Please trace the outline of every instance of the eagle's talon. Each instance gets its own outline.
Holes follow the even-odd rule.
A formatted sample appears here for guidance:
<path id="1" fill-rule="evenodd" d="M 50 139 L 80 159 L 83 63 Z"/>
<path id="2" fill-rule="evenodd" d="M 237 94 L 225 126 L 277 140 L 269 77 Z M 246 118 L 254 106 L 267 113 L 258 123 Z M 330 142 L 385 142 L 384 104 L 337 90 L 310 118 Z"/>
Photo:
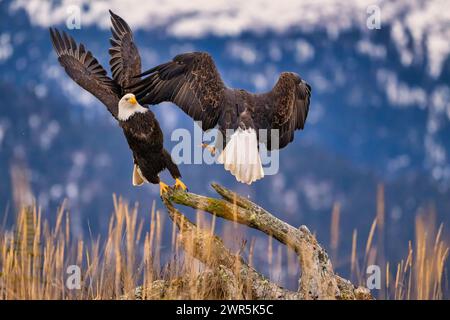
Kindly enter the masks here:
<path id="1" fill-rule="evenodd" d="M 205 143 L 202 143 L 201 146 L 202 147 L 206 149 L 210 152 L 212 156 L 215 156 L 216 152 L 216 147 L 214 146 L 209 145 Z"/>
<path id="2" fill-rule="evenodd" d="M 163 195 L 169 192 L 170 188 L 168 185 L 163 182 L 161 182 L 159 183 L 160 189 L 160 196 L 163 197 Z"/>
<path id="3" fill-rule="evenodd" d="M 187 191 L 187 187 L 186 186 L 181 180 L 177 178 L 175 183 L 174 188 L 178 188 L 184 190 L 182 191 Z"/>

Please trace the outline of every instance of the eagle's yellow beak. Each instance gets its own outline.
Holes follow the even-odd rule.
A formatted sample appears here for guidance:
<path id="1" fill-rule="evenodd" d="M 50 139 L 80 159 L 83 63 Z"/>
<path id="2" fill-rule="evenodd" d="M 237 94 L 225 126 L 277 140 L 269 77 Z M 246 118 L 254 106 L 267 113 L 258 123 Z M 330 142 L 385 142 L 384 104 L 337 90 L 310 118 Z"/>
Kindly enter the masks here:
<path id="1" fill-rule="evenodd" d="M 134 104 L 132 105 L 137 104 L 137 101 L 135 97 L 134 96 L 129 99 L 129 103 Z"/>

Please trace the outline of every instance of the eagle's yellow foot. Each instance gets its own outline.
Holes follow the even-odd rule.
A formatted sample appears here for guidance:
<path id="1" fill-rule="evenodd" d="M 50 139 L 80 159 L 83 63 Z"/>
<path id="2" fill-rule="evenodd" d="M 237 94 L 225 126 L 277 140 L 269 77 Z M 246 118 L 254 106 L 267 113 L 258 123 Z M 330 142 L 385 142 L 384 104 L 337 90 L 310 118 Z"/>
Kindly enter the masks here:
<path id="1" fill-rule="evenodd" d="M 210 152 L 212 156 L 215 156 L 216 152 L 216 147 L 209 145 L 205 143 L 202 143 L 201 146 L 206 149 Z"/>
<path id="2" fill-rule="evenodd" d="M 186 185 L 179 179 L 177 178 L 175 183 L 174 188 L 179 188 L 183 190 L 184 191 L 188 190 L 187 189 Z"/>
<path id="3" fill-rule="evenodd" d="M 160 188 L 160 195 L 162 198 L 163 194 L 164 194 L 168 192 L 170 188 L 168 185 L 161 181 L 160 182 L 159 184 Z"/>

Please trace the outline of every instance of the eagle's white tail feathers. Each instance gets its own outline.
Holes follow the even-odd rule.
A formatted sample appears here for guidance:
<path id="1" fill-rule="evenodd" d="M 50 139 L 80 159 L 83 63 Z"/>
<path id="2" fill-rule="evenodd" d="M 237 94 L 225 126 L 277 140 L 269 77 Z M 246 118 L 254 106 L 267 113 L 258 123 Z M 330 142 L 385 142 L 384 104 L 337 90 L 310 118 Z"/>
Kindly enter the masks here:
<path id="1" fill-rule="evenodd" d="M 133 172 L 132 181 L 133 186 L 139 186 L 143 185 L 147 181 L 143 175 L 138 165 L 134 164 Z"/>
<path id="2" fill-rule="evenodd" d="M 250 129 L 244 130 L 240 128 L 231 136 L 230 140 L 223 151 L 218 158 L 218 162 L 224 165 L 224 168 L 236 177 L 237 181 L 244 183 L 249 184 L 264 177 L 264 173 L 258 149 L 258 142 L 256 133 L 254 129 Z"/>

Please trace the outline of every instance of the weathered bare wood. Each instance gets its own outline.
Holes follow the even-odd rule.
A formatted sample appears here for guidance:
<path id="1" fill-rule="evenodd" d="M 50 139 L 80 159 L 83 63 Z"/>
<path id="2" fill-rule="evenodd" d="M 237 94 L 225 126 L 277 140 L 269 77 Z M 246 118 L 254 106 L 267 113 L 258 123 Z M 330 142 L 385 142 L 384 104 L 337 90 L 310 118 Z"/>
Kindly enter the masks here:
<path id="1" fill-rule="evenodd" d="M 226 201 L 231 202 L 243 209 L 239 211 L 241 220 L 249 222 L 252 224 L 244 223 L 273 237 L 282 243 L 292 248 L 299 255 L 302 272 L 302 276 L 299 282 L 299 290 L 305 298 L 329 298 L 339 296 L 339 291 L 332 268 L 331 262 L 326 251 L 322 248 L 306 226 L 302 226 L 298 229 L 277 218 L 267 211 L 251 201 L 217 184 L 211 185 Z"/>
<path id="2" fill-rule="evenodd" d="M 212 184 L 213 188 L 221 195 L 222 199 L 217 199 L 177 190 L 171 190 L 163 200 L 171 217 L 177 224 L 181 232 L 181 236 L 185 238 L 188 233 L 191 237 L 195 230 L 198 234 L 198 228 L 190 222 L 177 210 L 173 207 L 172 202 L 208 212 L 219 217 L 245 225 L 265 233 L 293 249 L 299 257 L 302 274 L 300 279 L 298 292 L 294 293 L 273 285 L 264 285 L 273 291 L 269 296 L 274 297 L 273 292 L 280 290 L 279 298 L 304 299 L 346 299 L 367 298 L 371 296 L 367 289 L 361 288 L 356 289 L 351 283 L 334 274 L 331 262 L 326 252 L 320 245 L 307 227 L 302 226 L 298 229 L 281 220 L 251 201 L 217 184 Z M 223 265 L 231 269 L 237 258 L 227 250 L 218 236 L 211 239 L 197 237 L 195 244 L 189 253 L 203 262 L 210 261 L 209 264 Z M 242 266 L 243 275 L 252 279 L 260 279 L 264 283 L 269 282 L 252 268 L 245 264 L 242 258 L 238 256 L 239 262 Z M 211 256 L 203 257 L 205 243 L 214 244 L 216 252 L 212 254 L 218 256 L 211 260 Z"/>
<path id="3" fill-rule="evenodd" d="M 122 297 L 123 299 L 144 300 L 152 300 L 181 299 L 221 299 L 223 300 L 238 299 L 241 295 L 236 277 L 229 269 L 220 265 L 216 268 L 207 270 L 199 274 L 194 278 L 183 277 L 167 280 L 155 280 L 149 286 L 145 288 L 141 286 L 136 288 L 134 291 Z"/>
<path id="4" fill-rule="evenodd" d="M 233 253 L 225 246 L 220 238 L 206 231 L 199 228 L 176 209 L 166 197 L 163 201 L 168 210 L 169 216 L 177 226 L 180 231 L 179 240 L 187 253 L 196 258 L 213 269 L 220 268 L 228 274 L 234 274 L 239 278 L 244 286 L 244 292 L 247 290 L 250 296 L 244 296 L 245 298 L 264 299 L 300 299 L 299 293 L 287 290 L 271 282 L 247 264 L 241 256 Z"/>

